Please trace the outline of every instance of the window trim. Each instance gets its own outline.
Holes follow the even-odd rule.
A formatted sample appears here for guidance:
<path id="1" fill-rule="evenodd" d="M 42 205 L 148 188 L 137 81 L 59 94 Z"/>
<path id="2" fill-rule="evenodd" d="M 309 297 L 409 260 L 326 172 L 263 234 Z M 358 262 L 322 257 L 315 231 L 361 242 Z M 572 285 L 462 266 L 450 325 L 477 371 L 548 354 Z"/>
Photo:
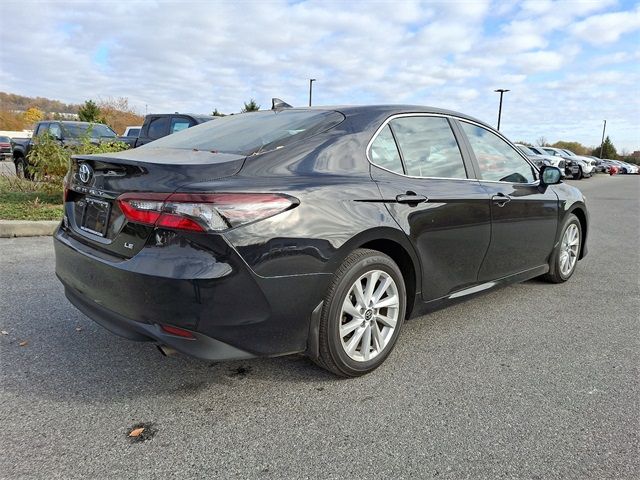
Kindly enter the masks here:
<path id="1" fill-rule="evenodd" d="M 413 179 L 433 179 L 446 180 L 469 181 L 477 182 L 479 178 L 471 178 L 470 175 L 476 175 L 475 168 L 470 161 L 471 159 L 466 157 L 466 148 L 463 149 L 459 136 L 451 121 L 453 119 L 457 120 L 457 117 L 451 115 L 436 113 L 416 112 L 414 113 L 400 113 L 389 116 L 385 120 L 376 130 L 366 146 L 365 155 L 370 165 L 390 173 Z M 456 141 L 467 177 L 466 178 L 454 177 L 418 176 L 413 176 L 406 173 L 400 173 L 392 171 L 373 162 L 369 154 L 371 146 L 381 132 L 392 120 L 407 117 L 432 117 L 445 118 Z M 407 172 L 401 149 L 399 145 L 392 127 L 389 125 L 391 131 L 402 162 L 403 171 Z"/>
<path id="2" fill-rule="evenodd" d="M 467 123 L 484 129 L 495 135 L 504 141 L 531 167 L 537 172 L 537 178 L 533 182 L 523 183 L 498 180 L 489 180 L 481 178 L 477 178 L 478 181 L 483 182 L 506 184 L 513 185 L 534 186 L 538 186 L 540 181 L 540 171 L 538 167 L 521 153 L 514 144 L 498 131 L 496 131 L 480 123 L 471 120 L 454 117 L 459 123 Z M 462 126 L 460 126 L 460 129 L 464 135 L 464 138 L 469 150 L 469 153 L 478 170 L 477 177 L 482 177 L 478 160 L 474 152 L 467 135 Z"/>

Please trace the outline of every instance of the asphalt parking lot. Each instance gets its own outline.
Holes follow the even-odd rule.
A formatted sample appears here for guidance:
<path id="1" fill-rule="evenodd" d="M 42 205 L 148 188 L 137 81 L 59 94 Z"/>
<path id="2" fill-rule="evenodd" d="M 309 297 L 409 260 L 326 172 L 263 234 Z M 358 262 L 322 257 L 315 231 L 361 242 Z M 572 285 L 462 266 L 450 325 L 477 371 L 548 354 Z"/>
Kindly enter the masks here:
<path id="1" fill-rule="evenodd" d="M 15 167 L 13 162 L 9 160 L 0 160 L 0 176 L 2 175 L 15 176 Z"/>
<path id="2" fill-rule="evenodd" d="M 640 478 L 640 257 L 640 176 L 600 176 L 574 183 L 586 194 L 591 217 L 589 254 L 568 284 L 553 285 L 534 280 L 497 291 L 406 323 L 397 348 L 385 364 L 373 374 L 354 380 L 338 380 L 300 356 L 213 364 L 180 356 L 163 358 L 152 344 L 139 344 L 115 337 L 79 313 L 67 302 L 55 277 L 51 238 L 0 239 L 0 478 L 517 478 Z M 126 433 L 139 424 L 146 426 L 147 441 L 132 442 Z"/>

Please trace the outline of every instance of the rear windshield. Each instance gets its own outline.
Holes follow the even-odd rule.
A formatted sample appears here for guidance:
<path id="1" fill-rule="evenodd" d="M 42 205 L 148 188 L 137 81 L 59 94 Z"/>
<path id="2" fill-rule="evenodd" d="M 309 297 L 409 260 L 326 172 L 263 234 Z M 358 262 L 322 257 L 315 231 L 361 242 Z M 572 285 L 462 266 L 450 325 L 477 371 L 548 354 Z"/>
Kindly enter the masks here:
<path id="1" fill-rule="evenodd" d="M 101 124 L 83 124 L 80 123 L 76 124 L 63 124 L 63 129 L 67 137 L 72 138 L 79 138 L 88 134 L 91 138 L 112 137 L 116 136 L 115 132 L 105 125 Z"/>
<path id="2" fill-rule="evenodd" d="M 283 110 L 277 111 L 252 112 L 226 116 L 162 138 L 143 146 L 147 148 L 168 148 L 191 149 L 246 155 L 256 154 L 276 149 L 325 131 L 338 125 L 345 118 L 341 113 L 333 111 Z"/>

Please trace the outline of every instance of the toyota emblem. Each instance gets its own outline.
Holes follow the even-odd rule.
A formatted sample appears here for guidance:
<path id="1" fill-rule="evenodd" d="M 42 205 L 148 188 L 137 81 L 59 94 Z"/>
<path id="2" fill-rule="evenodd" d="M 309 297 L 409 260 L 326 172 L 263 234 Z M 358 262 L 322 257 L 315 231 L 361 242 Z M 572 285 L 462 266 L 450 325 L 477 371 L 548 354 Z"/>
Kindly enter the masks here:
<path id="1" fill-rule="evenodd" d="M 93 175 L 93 173 L 92 169 L 88 164 L 84 163 L 80 165 L 79 172 L 79 178 L 83 183 L 88 184 L 91 179 Z"/>

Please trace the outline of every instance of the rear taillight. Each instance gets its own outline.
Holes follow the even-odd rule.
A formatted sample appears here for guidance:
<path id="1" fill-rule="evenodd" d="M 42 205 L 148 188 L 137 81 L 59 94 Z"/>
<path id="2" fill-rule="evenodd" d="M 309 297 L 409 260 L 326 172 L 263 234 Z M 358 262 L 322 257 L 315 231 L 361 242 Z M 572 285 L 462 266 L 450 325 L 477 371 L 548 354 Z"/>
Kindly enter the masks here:
<path id="1" fill-rule="evenodd" d="M 118 203 L 126 218 L 132 222 L 167 228 L 205 232 L 206 231 L 221 231 L 255 221 L 264 219 L 285 211 L 297 205 L 297 199 L 281 194 L 250 193 L 189 194 L 185 193 L 166 194 L 144 193 L 127 193 L 118 197 Z"/>

